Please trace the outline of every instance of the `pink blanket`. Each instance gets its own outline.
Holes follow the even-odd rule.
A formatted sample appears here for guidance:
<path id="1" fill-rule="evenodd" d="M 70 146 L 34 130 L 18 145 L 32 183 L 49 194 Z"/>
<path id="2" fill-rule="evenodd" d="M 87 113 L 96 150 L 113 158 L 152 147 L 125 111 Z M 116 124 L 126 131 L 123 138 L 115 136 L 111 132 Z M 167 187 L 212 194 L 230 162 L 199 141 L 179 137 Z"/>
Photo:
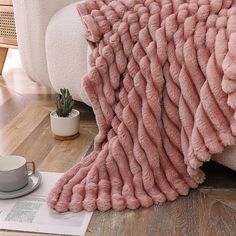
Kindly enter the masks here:
<path id="1" fill-rule="evenodd" d="M 204 174 L 199 168 L 205 161 L 209 161 L 212 154 L 222 152 L 225 146 L 235 144 L 236 126 L 234 115 L 236 104 L 236 9 L 233 0 L 114 0 L 88 0 L 78 5 L 78 10 L 87 28 L 86 37 L 92 49 L 90 60 L 91 69 L 85 77 L 84 85 L 96 115 L 99 132 L 95 140 L 94 151 L 66 173 L 58 182 L 49 195 L 48 204 L 60 212 L 69 210 L 75 212 L 83 210 L 92 211 L 96 209 L 103 211 L 110 209 L 121 210 L 126 208 L 135 209 L 141 206 L 146 207 L 169 200 L 173 201 L 180 195 L 187 195 L 190 188 L 195 188 L 204 181 Z"/>

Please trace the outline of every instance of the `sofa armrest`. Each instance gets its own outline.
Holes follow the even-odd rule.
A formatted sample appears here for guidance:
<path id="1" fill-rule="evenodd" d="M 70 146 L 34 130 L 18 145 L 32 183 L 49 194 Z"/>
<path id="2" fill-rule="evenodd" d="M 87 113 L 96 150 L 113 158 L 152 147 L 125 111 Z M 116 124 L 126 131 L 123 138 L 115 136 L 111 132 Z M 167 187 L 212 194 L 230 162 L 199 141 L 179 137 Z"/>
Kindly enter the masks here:
<path id="1" fill-rule="evenodd" d="M 59 10 L 65 6 L 70 4 L 74 2 L 78 2 L 78 0 L 33 0 L 35 1 L 29 0 L 13 0 L 13 5 L 16 19 L 19 17 L 23 17 L 27 18 L 29 24 L 36 20 L 41 19 L 45 26 L 49 22 L 50 18 Z"/>
<path id="2" fill-rule="evenodd" d="M 25 70 L 31 79 L 39 83 L 44 85 L 51 86 L 48 76 L 46 57 L 45 50 L 45 33 L 49 22 L 52 16 L 59 10 L 65 6 L 74 2 L 78 2 L 78 0 L 24 0 L 13 0 L 14 13 L 16 22 L 17 39 L 18 43 L 19 50 L 22 62 Z"/>

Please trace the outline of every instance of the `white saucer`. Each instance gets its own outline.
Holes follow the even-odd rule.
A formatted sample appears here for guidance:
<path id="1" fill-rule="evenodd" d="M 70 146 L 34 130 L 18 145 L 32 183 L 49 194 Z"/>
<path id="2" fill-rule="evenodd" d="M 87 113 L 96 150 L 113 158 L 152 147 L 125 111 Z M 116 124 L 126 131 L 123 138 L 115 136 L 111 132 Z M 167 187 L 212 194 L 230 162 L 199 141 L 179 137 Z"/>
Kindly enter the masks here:
<path id="1" fill-rule="evenodd" d="M 7 192 L 1 192 L 0 190 L 0 199 L 10 199 L 20 197 L 25 195 L 33 191 L 40 185 L 42 178 L 41 173 L 37 171 L 36 170 L 35 174 L 29 177 L 28 184 L 24 187 L 21 189 L 15 191 Z"/>

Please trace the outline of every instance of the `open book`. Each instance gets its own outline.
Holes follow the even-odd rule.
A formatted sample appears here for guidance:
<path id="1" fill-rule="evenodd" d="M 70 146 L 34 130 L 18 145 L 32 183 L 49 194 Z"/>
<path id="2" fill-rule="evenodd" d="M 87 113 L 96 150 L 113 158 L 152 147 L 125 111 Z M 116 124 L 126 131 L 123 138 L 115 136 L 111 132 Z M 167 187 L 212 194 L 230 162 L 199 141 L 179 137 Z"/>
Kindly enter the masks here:
<path id="1" fill-rule="evenodd" d="M 21 197 L 16 199 L 6 200 L 0 200 L 0 229 L 19 231 L 37 232 L 44 233 L 62 234 L 71 235 L 85 235 L 88 225 L 93 214 L 90 212 L 83 211 L 79 213 L 66 212 L 64 213 L 58 213 L 48 207 L 46 202 L 48 193 L 61 175 L 63 175 L 59 173 L 45 172 L 41 172 L 42 176 L 42 182 L 38 189 L 26 196 Z"/>

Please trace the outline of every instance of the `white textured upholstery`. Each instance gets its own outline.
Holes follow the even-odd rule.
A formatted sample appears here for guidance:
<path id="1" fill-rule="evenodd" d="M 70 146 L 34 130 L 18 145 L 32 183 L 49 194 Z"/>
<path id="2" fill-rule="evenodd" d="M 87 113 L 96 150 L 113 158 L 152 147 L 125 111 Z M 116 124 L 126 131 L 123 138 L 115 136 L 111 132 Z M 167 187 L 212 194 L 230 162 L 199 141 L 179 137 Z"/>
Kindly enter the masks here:
<path id="1" fill-rule="evenodd" d="M 213 156 L 212 159 L 219 163 L 236 171 L 236 146 L 229 146 L 231 147 L 226 147 L 223 153 L 219 154 Z"/>
<path id="2" fill-rule="evenodd" d="M 16 26 L 18 42 L 19 49 L 22 62 L 25 70 L 30 78 L 38 83 L 50 86 L 49 77 L 47 67 L 45 49 L 45 32 L 47 28 L 49 22 L 52 16 L 60 9 L 69 4 L 73 2 L 78 2 L 78 0 L 13 0 L 14 11 L 16 22 Z"/>
<path id="3" fill-rule="evenodd" d="M 60 88 L 66 87 L 72 92 L 73 98 L 79 101 L 82 101 L 90 105 L 89 101 L 83 88 L 82 81 L 83 76 L 87 70 L 87 43 L 84 37 L 84 32 L 85 28 L 77 11 L 76 8 L 77 3 L 73 3 L 65 7 L 60 10 L 52 17 L 47 29 L 46 34 L 46 55 L 51 84 L 56 91 L 59 92 Z"/>

